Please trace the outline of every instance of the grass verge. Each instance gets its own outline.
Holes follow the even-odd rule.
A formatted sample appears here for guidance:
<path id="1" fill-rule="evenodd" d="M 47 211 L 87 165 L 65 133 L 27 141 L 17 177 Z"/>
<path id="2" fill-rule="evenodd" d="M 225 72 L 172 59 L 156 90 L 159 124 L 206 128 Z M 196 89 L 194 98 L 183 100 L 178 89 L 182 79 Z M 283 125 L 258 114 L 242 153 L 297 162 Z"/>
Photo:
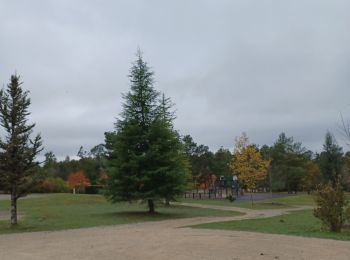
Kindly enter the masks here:
<path id="1" fill-rule="evenodd" d="M 301 211 L 294 211 L 289 214 L 275 217 L 260 219 L 256 219 L 235 221 L 211 223 L 203 224 L 192 226 L 194 228 L 216 229 L 225 230 L 232 230 L 247 231 L 267 233 L 291 235 L 309 237 L 324 238 L 340 240 L 350 240 L 350 230 L 345 230 L 341 233 L 335 233 L 323 230 L 321 223 L 318 219 L 313 216 L 313 210 L 303 210 Z"/>
<path id="2" fill-rule="evenodd" d="M 252 207 L 250 202 L 231 202 L 227 200 L 224 199 L 220 200 L 214 200 L 204 199 L 200 200 L 192 199 L 182 199 L 178 202 L 190 203 L 207 205 L 224 206 L 231 207 L 246 208 L 259 210 L 262 209 L 273 209 L 286 208 L 290 208 L 291 206 L 281 203 L 271 201 L 255 202 Z"/>
<path id="3" fill-rule="evenodd" d="M 183 198 L 179 199 L 180 202 L 193 203 L 208 205 L 229 206 L 242 208 L 246 208 L 259 210 L 264 209 L 272 209 L 291 208 L 295 206 L 314 206 L 315 204 L 313 195 L 308 195 L 303 193 L 301 194 L 293 195 L 285 197 L 275 198 L 262 201 L 257 201 L 253 203 L 253 208 L 250 201 L 244 202 L 231 202 L 226 199 L 220 199 L 222 200 L 216 199 L 193 199 Z"/>
<path id="4" fill-rule="evenodd" d="M 23 199 L 18 201 L 18 205 L 19 215 L 24 216 L 20 219 L 17 227 L 11 228 L 9 224 L 9 220 L 4 221 L 0 221 L 0 234 L 21 232 L 44 231 L 60 230 L 78 228 L 134 223 L 148 221 L 156 221 L 169 219 L 194 217 L 201 216 L 233 216 L 241 214 L 236 212 L 219 210 L 192 208 L 193 207 L 175 206 L 166 207 L 159 205 L 156 209 L 157 213 L 151 215 L 147 213 L 147 209 L 145 204 L 137 204 L 123 203 L 111 204 L 105 200 L 104 196 L 95 195 L 51 194 L 39 198 Z M 9 201 L 0 201 L 0 212 L 8 212 L 10 208 Z"/>

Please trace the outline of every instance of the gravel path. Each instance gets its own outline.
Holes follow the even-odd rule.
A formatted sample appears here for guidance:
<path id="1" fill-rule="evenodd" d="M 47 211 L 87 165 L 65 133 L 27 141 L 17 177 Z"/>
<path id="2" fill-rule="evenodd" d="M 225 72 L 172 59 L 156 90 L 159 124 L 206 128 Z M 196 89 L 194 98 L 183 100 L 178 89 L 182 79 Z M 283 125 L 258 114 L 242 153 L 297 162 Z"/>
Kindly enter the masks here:
<path id="1" fill-rule="evenodd" d="M 27 233 L 6 235 L 0 235 L 0 260 L 7 260 L 20 259 L 31 260 L 93 259 L 109 260 L 120 259 L 153 259 L 157 260 L 170 259 L 180 260 L 195 259 L 229 259 L 233 260 L 250 259 L 328 259 L 350 260 L 350 242 L 321 239 L 236 231 L 230 231 L 195 229 L 184 227 L 190 225 L 209 222 L 274 216 L 284 214 L 288 211 L 297 209 L 253 210 L 246 209 L 205 205 L 192 205 L 196 206 L 227 210 L 236 210 L 247 214 L 243 216 L 227 217 L 205 217 L 171 220 L 125 225 L 80 229 L 63 231 Z"/>

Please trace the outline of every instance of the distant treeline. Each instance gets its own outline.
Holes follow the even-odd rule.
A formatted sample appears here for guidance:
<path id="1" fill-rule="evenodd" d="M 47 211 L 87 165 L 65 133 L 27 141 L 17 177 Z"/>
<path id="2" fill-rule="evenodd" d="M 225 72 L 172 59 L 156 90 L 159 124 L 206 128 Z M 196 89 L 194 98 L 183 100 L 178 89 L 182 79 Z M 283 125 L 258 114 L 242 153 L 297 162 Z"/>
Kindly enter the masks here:
<path id="1" fill-rule="evenodd" d="M 259 189 L 278 191 L 286 191 L 291 192 L 302 191 L 306 191 L 310 192 L 316 188 L 318 184 L 332 182 L 339 178 L 345 190 L 350 190 L 350 152 L 344 153 L 342 148 L 337 143 L 335 138 L 331 133 L 327 132 L 325 138 L 323 149 L 320 153 L 314 153 L 302 146 L 302 143 L 294 140 L 293 137 L 287 137 L 284 132 L 280 134 L 272 146 L 264 145 L 261 146 L 253 144 L 256 150 L 261 153 L 263 158 L 270 161 L 270 165 L 267 178 L 258 185 Z M 37 187 L 36 192 L 65 192 L 69 190 L 67 184 L 68 177 L 72 174 L 78 172 L 83 172 L 87 178 L 91 186 L 103 187 L 106 183 L 107 175 L 104 166 L 105 157 L 108 152 L 104 144 L 98 144 L 89 151 L 85 151 L 81 146 L 77 154 L 79 159 L 71 159 L 67 156 L 65 160 L 59 162 L 53 153 L 49 152 L 45 154 L 45 162 L 37 169 L 48 179 Z M 201 185 L 209 184 L 212 180 L 214 175 L 218 180 L 222 175 L 227 179 L 232 178 L 233 173 L 231 166 L 234 155 L 229 149 L 221 148 L 214 152 L 210 151 L 208 146 L 196 144 L 190 135 L 182 136 L 183 150 L 189 162 L 193 182 L 189 187 L 197 188 Z M 98 189 L 89 189 L 93 192 L 97 192 Z"/>

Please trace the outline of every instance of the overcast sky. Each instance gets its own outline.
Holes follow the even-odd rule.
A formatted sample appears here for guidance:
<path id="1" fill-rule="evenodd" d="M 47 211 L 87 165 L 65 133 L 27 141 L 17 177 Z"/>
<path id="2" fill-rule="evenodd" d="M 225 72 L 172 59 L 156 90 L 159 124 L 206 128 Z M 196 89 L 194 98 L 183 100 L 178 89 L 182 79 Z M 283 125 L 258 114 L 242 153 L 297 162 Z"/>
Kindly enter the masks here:
<path id="1" fill-rule="evenodd" d="M 177 114 L 176 127 L 182 134 L 190 134 L 197 143 L 206 144 L 214 151 L 221 146 L 232 149 L 235 137 L 245 130 L 253 143 L 271 145 L 282 131 L 300 141 L 308 148 L 314 151 L 321 150 L 326 130 L 331 130 L 342 144 L 338 130 L 341 112 L 350 119 L 350 1 L 322 0 L 279 1 L 275 0 L 207 1 L 200 0 L 154 1 L 61 1 L 30 1 L 0 0 L 0 82 L 2 87 L 8 83 L 11 74 L 16 72 L 22 76 L 24 88 L 30 90 L 32 119 L 37 125 L 34 131 L 41 132 L 46 151 L 52 151 L 60 158 L 75 155 L 81 144 L 87 149 L 104 141 L 104 132 L 112 130 L 115 119 L 121 111 L 121 94 L 129 90 L 128 74 L 138 46 L 143 50 L 145 59 L 155 72 L 156 88 L 170 97 L 176 105 Z"/>

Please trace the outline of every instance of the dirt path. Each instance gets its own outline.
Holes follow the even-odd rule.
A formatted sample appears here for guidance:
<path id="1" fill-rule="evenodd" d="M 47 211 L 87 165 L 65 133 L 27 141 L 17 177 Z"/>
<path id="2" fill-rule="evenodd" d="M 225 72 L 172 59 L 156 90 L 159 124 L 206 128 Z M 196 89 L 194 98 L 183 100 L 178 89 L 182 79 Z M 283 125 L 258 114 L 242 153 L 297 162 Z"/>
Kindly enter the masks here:
<path id="1" fill-rule="evenodd" d="M 218 218 L 212 218 L 208 219 L 208 222 L 202 222 L 205 223 L 223 221 L 225 221 L 220 219 L 227 219 L 227 221 L 232 220 L 252 219 L 257 218 L 264 218 L 277 216 L 287 214 L 291 211 L 295 211 L 307 209 L 311 209 L 314 207 L 308 206 L 298 206 L 291 208 L 268 209 L 256 210 L 255 209 L 243 208 L 228 206 L 208 205 L 193 203 L 177 203 L 180 205 L 192 207 L 202 208 L 206 208 L 219 210 L 232 211 L 243 213 L 244 215 L 234 217 Z"/>
<path id="2" fill-rule="evenodd" d="M 236 210 L 247 214 L 243 216 L 227 217 L 203 217 L 187 219 L 170 220 L 126 225 L 102 227 L 52 232 L 44 232 L 4 235 L 0 235 L 0 260 L 24 259 L 28 260 L 95 259 L 107 260 L 111 259 L 153 259 L 157 260 L 170 259 L 180 260 L 195 259 L 229 259 L 233 260 L 250 259 L 331 259 L 348 260 L 350 256 L 350 242 L 288 236 L 235 231 L 228 231 L 180 228 L 184 226 L 215 221 L 241 219 L 259 217 L 267 217 L 279 215 L 295 209 L 255 210 L 228 207 L 196 205 L 191 204 L 190 206 L 196 206 L 229 210 Z"/>

